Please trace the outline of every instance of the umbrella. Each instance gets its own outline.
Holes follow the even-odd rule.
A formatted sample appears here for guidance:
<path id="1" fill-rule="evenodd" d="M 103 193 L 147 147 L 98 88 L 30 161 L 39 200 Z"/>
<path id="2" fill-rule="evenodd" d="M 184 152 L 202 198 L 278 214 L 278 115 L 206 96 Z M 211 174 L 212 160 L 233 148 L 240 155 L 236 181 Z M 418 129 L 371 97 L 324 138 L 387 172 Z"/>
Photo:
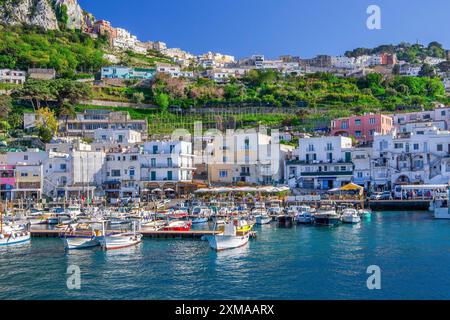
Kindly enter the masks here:
<path id="1" fill-rule="evenodd" d="M 158 192 L 162 192 L 163 191 L 159 188 L 156 188 L 152 190 L 152 193 Z"/>
<path id="2" fill-rule="evenodd" d="M 175 190 L 171 188 L 168 188 L 163 191 L 169 192 L 171 192 L 175 191 Z"/>

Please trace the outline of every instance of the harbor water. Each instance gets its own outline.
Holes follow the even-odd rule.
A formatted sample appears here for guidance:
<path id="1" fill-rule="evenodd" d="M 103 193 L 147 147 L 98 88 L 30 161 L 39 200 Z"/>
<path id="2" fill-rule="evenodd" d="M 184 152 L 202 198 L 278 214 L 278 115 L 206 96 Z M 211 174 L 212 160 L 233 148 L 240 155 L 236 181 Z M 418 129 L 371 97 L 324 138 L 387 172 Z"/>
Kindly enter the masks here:
<path id="1" fill-rule="evenodd" d="M 190 239 L 146 239 L 138 246 L 112 251 L 103 251 L 99 248 L 66 252 L 61 240 L 56 238 L 32 238 L 31 243 L 15 247 L 0 248 L 0 299 L 450 299 L 450 221 L 433 219 L 429 212 L 377 212 L 357 225 L 342 225 L 335 227 L 295 226 L 291 228 L 280 228 L 274 223 L 256 227 L 257 239 L 253 239 L 244 247 L 222 252 L 213 252 L 206 241 Z M 381 290 L 369 290 L 366 283 L 369 276 L 366 271 L 371 264 L 381 268 Z M 67 289 L 68 266 L 78 266 L 80 270 L 80 289 Z"/>

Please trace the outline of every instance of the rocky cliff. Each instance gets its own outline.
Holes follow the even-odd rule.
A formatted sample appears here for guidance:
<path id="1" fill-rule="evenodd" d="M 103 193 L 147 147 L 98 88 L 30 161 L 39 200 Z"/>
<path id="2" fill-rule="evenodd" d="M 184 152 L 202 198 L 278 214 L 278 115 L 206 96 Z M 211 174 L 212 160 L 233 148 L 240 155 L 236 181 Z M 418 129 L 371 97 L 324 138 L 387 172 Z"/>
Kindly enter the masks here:
<path id="1" fill-rule="evenodd" d="M 67 28 L 74 29 L 81 29 L 83 25 L 83 12 L 77 1 L 78 0 L 0 0 L 0 23 L 12 25 L 34 25 L 49 30 L 59 29 L 61 25 L 65 25 Z"/>

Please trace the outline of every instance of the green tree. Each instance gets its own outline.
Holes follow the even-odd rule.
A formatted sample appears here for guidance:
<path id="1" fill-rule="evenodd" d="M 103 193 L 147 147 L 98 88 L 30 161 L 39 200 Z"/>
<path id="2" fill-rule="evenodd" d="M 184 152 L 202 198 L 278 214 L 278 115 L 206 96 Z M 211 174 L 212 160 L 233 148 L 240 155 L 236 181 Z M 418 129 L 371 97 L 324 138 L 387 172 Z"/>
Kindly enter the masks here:
<path id="1" fill-rule="evenodd" d="M 132 98 L 133 102 L 138 103 L 136 104 L 140 104 L 144 102 L 145 98 L 144 94 L 141 92 L 134 92 Z"/>
<path id="2" fill-rule="evenodd" d="M 419 72 L 419 76 L 422 77 L 429 77 L 431 78 L 436 76 L 436 71 L 434 67 L 428 64 L 423 64 L 421 69 Z"/>
<path id="3" fill-rule="evenodd" d="M 155 100 L 156 104 L 160 107 L 162 111 L 166 111 L 169 105 L 169 97 L 167 94 L 163 93 L 160 93 L 156 95 Z"/>

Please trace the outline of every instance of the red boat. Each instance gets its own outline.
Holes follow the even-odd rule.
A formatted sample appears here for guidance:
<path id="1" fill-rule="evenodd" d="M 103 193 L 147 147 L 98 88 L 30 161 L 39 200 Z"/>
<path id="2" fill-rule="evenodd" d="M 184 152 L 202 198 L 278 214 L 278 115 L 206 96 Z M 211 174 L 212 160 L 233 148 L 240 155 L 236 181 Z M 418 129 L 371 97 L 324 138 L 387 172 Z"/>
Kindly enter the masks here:
<path id="1" fill-rule="evenodd" d="M 189 231 L 191 227 L 192 222 L 189 220 L 190 221 L 174 220 L 176 221 L 171 221 L 162 229 L 165 231 Z"/>

